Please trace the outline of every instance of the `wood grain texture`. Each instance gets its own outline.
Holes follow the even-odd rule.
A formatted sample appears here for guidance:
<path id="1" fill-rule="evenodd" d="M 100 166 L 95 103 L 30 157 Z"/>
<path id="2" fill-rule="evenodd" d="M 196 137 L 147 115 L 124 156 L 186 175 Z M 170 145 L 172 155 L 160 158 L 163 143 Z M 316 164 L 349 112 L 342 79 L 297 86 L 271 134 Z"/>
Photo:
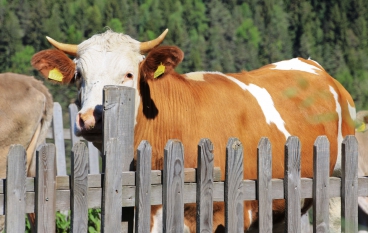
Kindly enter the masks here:
<path id="1" fill-rule="evenodd" d="M 84 142 L 79 142 L 73 145 L 71 160 L 72 161 L 71 168 L 71 195 L 70 199 L 71 205 L 71 230 L 76 233 L 81 232 L 88 232 L 88 169 L 88 151 Z"/>
<path id="2" fill-rule="evenodd" d="M 201 139 L 198 145 L 197 176 L 196 202 L 197 209 L 196 214 L 196 232 L 201 233 L 206 233 L 212 232 L 213 224 L 213 184 L 214 180 L 213 176 L 214 170 L 214 163 L 213 146 L 212 142 L 208 139 Z"/>
<path id="3" fill-rule="evenodd" d="M 106 146 L 108 141 L 112 138 L 116 138 L 121 144 L 121 148 L 120 155 L 123 159 L 121 166 L 122 166 L 122 171 L 127 171 L 132 170 L 133 166 L 134 148 L 134 124 L 135 116 L 134 118 L 135 109 L 134 105 L 135 93 L 135 89 L 122 86 L 105 86 L 103 90 L 103 96 L 104 109 L 103 113 L 104 131 L 104 153 L 106 153 Z"/>
<path id="4" fill-rule="evenodd" d="M 301 153 L 300 142 L 298 137 L 291 136 L 287 140 L 285 147 L 285 175 L 284 173 L 285 180 L 284 188 L 285 196 L 285 218 L 286 232 L 291 233 L 301 232 L 301 219 L 300 215 L 301 205 L 300 207 L 301 199 L 301 182 L 300 178 L 301 174 L 301 166 L 300 157 Z"/>
<path id="5" fill-rule="evenodd" d="M 164 156 L 163 184 L 163 190 L 162 194 L 163 204 L 163 233 L 174 233 L 183 232 L 184 226 L 184 203 L 183 199 L 184 177 L 184 150 L 183 146 L 181 142 L 177 140 L 169 140 L 165 147 Z"/>
<path id="6" fill-rule="evenodd" d="M 36 199 L 35 207 L 36 213 L 36 229 L 38 233 L 44 233 L 55 232 L 55 228 L 56 196 L 55 178 L 56 176 L 56 153 L 55 146 L 52 144 L 44 144 L 39 147 L 36 152 L 36 191 L 37 191 L 35 199 Z"/>
<path id="7" fill-rule="evenodd" d="M 103 153 L 106 154 L 106 146 L 110 139 L 115 138 L 119 143 L 119 150 L 116 151 L 121 159 L 114 161 L 121 167 L 121 171 L 128 171 L 133 170 L 134 144 L 135 104 L 135 97 L 136 89 L 122 86 L 105 86 L 103 90 L 103 102 L 104 106 L 103 113 L 104 130 L 103 135 Z M 125 208 L 122 212 L 121 218 L 124 223 L 123 226 L 123 232 L 133 232 L 134 224 L 134 208 Z M 103 156 L 103 161 L 102 172 L 105 173 L 108 166 L 105 160 L 107 156 Z"/>
<path id="8" fill-rule="evenodd" d="M 74 132 L 75 132 L 76 122 L 76 117 L 78 113 L 78 108 L 76 104 L 72 103 L 73 104 L 69 104 L 68 108 L 69 112 L 70 128 L 69 132 L 72 145 L 74 145 L 82 139 L 81 137 L 76 136 Z"/>
<path id="9" fill-rule="evenodd" d="M 268 232 L 272 233 L 272 182 L 271 183 L 272 175 L 272 152 L 271 145 L 268 138 L 261 138 L 260 142 L 259 142 L 257 150 L 258 158 L 258 177 L 257 188 L 259 208 L 259 232 L 269 233 Z"/>
<path id="10" fill-rule="evenodd" d="M 6 207 L 5 227 L 5 231 L 9 233 L 19 233 L 25 231 L 25 223 L 24 219 L 26 206 L 26 174 L 27 176 L 26 167 L 26 152 L 22 145 L 12 145 L 9 150 L 7 158 L 7 168 L 6 197 L 6 203 L 10 203 Z"/>
<path id="11" fill-rule="evenodd" d="M 53 119 L 52 123 L 53 127 L 53 133 L 54 141 L 56 149 L 56 157 L 57 163 L 56 161 L 57 169 L 57 175 L 66 175 L 66 169 L 65 148 L 64 135 L 63 126 L 63 122 L 62 109 L 59 103 L 58 102 L 54 102 L 53 115 Z"/>
<path id="12" fill-rule="evenodd" d="M 145 233 L 150 231 L 150 220 L 151 202 L 150 204 L 151 196 L 151 164 L 152 150 L 151 146 L 148 141 L 142 141 L 138 147 L 137 158 L 136 184 L 136 194 L 135 207 L 136 205 L 135 214 L 135 222 L 140 224 L 135 224 L 135 233 Z"/>
<path id="13" fill-rule="evenodd" d="M 102 210 L 101 218 L 102 224 L 101 231 L 106 233 L 113 232 L 121 232 L 122 200 L 122 185 L 121 187 L 122 179 L 121 171 L 122 169 L 122 158 L 120 154 L 122 147 L 122 143 L 115 138 L 111 138 L 108 143 L 106 149 L 106 153 L 105 157 L 106 165 L 103 183 Z"/>
<path id="14" fill-rule="evenodd" d="M 341 231 L 346 233 L 353 232 L 358 232 L 358 142 L 354 136 L 347 136 L 342 143 L 342 175 L 341 184 L 342 188 L 341 199 L 341 216 L 342 218 Z"/>
<path id="15" fill-rule="evenodd" d="M 226 151 L 225 188 L 224 192 L 225 206 L 225 233 L 236 233 L 244 232 L 244 216 L 243 181 L 243 147 L 240 141 L 236 138 L 230 138 L 227 145 Z"/>
<path id="16" fill-rule="evenodd" d="M 329 192 L 328 194 L 329 186 L 329 169 L 329 165 L 330 147 L 329 142 L 326 136 L 319 136 L 316 140 L 314 144 L 314 163 L 314 173 L 313 180 L 314 178 L 313 189 L 313 232 L 320 233 L 329 232 Z"/>

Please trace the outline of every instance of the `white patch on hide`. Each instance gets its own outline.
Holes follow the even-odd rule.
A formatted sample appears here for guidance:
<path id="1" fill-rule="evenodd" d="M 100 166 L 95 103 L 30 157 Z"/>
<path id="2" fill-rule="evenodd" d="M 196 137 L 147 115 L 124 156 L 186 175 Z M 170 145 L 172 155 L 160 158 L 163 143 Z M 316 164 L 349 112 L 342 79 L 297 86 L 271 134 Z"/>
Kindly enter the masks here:
<path id="1" fill-rule="evenodd" d="M 333 175 L 336 176 L 341 176 L 341 144 L 343 140 L 342 131 L 342 118 L 341 107 L 339 102 L 338 95 L 334 88 L 330 86 L 329 85 L 330 92 L 331 92 L 333 96 L 335 101 L 336 111 L 338 115 L 338 131 L 337 140 L 338 154 L 336 163 L 334 168 Z"/>
<path id="2" fill-rule="evenodd" d="M 261 108 L 266 120 L 267 124 L 269 124 L 274 123 L 280 131 L 284 134 L 286 139 L 290 136 L 290 133 L 286 130 L 285 125 L 285 123 L 280 114 L 276 109 L 274 105 L 274 103 L 271 96 L 266 89 L 253 84 L 246 85 L 246 84 L 233 77 L 219 73 L 220 74 L 226 77 L 237 84 L 238 85 L 244 90 L 249 91 L 256 99 L 258 103 Z"/>
<path id="3" fill-rule="evenodd" d="M 275 67 L 270 69 L 283 70 L 293 70 L 302 71 L 318 75 L 317 71 L 321 71 L 321 69 L 315 66 L 309 64 L 302 61 L 297 58 L 295 58 L 293 59 L 274 63 L 272 64 L 276 66 Z"/>

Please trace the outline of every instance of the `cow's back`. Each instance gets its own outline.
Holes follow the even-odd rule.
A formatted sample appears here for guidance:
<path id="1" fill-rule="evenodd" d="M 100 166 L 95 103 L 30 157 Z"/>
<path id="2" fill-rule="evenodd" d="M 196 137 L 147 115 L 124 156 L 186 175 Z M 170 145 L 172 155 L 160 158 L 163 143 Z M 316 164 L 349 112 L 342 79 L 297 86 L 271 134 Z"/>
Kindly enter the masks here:
<path id="1" fill-rule="evenodd" d="M 8 153 L 10 145 L 15 144 L 21 144 L 27 151 L 27 159 L 28 165 L 32 162 L 31 157 L 35 148 L 45 140 L 48 128 L 52 120 L 53 104 L 52 96 L 50 94 L 47 88 L 41 82 L 30 76 L 11 73 L 4 73 L 0 75 L 0 156 L 1 161 L 0 166 L 0 177 L 5 177 L 6 171 L 6 157 Z"/>

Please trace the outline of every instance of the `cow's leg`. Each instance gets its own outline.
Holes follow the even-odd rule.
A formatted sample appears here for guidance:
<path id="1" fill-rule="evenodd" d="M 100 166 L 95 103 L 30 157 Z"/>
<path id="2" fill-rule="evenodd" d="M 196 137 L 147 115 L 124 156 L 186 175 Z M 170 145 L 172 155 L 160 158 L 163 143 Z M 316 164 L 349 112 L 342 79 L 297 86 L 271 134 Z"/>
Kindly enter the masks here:
<path id="1" fill-rule="evenodd" d="M 335 198 L 330 198 L 329 203 L 329 221 L 330 233 L 340 233 L 341 231 L 341 198 L 339 197 L 333 197 Z"/>
<path id="2" fill-rule="evenodd" d="M 37 142 L 39 138 L 41 130 L 41 123 L 40 123 L 37 128 L 26 151 L 27 155 L 27 176 L 30 177 L 35 177 L 36 173 L 36 165 L 35 152 L 37 144 Z M 28 219 L 30 222 L 31 226 L 31 230 L 32 232 L 36 232 L 35 229 L 35 213 L 31 213 L 27 214 Z"/>
<path id="3" fill-rule="evenodd" d="M 163 217 L 163 211 L 162 206 L 151 206 L 151 233 L 162 233 L 163 231 L 163 221 L 162 223 Z M 191 232 L 189 228 L 185 223 L 184 226 L 183 233 L 189 233 Z M 195 232 L 194 230 L 193 233 Z M 195 212 L 194 213 L 195 215 Z M 194 217 L 195 219 L 195 216 Z"/>

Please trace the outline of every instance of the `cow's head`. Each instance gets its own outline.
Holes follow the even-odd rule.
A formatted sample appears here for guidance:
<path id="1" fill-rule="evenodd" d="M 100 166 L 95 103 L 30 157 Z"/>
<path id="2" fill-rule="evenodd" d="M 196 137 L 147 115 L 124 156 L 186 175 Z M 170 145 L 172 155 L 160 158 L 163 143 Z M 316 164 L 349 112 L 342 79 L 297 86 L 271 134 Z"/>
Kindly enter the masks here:
<path id="1" fill-rule="evenodd" d="M 81 108 L 77 116 L 76 123 L 76 135 L 81 136 L 92 142 L 100 143 L 102 140 L 102 93 L 104 85 L 122 85 L 137 88 L 139 64 L 144 58 L 144 54 L 161 44 L 169 29 L 166 29 L 159 37 L 151 41 L 145 42 L 139 42 L 126 35 L 109 30 L 104 33 L 95 35 L 89 39 L 84 41 L 78 45 L 64 44 L 47 37 L 48 41 L 59 50 L 44 50 L 34 55 L 31 61 L 32 66 L 39 70 L 44 77 L 58 83 L 67 84 L 75 82 L 77 84 Z M 75 59 L 71 60 L 66 54 L 72 55 Z M 137 97 L 135 101 L 140 101 Z"/>

